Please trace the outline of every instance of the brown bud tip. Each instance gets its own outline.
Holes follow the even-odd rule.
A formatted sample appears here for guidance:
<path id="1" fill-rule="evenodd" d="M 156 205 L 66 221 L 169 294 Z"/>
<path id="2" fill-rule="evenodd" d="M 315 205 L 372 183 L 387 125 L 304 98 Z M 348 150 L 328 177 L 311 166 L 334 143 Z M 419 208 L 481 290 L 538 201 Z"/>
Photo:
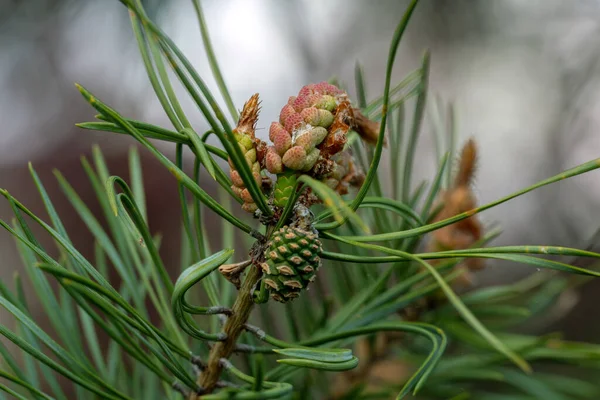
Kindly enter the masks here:
<path id="1" fill-rule="evenodd" d="M 237 126 L 234 131 L 240 133 L 244 133 L 248 135 L 252 138 L 256 137 L 255 136 L 255 128 L 259 113 L 260 109 L 259 100 L 259 96 L 257 92 L 245 103 L 243 108 L 240 114 L 239 120 Z"/>
<path id="2" fill-rule="evenodd" d="M 218 268 L 219 272 L 228 280 L 232 283 L 239 289 L 241 285 L 240 275 L 252 262 L 248 260 L 243 262 L 234 264 L 229 264 L 223 265 Z"/>
<path id="3" fill-rule="evenodd" d="M 272 191 L 273 187 L 273 182 L 270 177 L 266 176 L 261 176 L 262 181 L 261 184 L 262 187 L 264 192 L 266 193 L 270 193 Z"/>
<path id="4" fill-rule="evenodd" d="M 370 120 L 365 116 L 361 113 L 359 109 L 356 108 L 353 110 L 354 114 L 353 128 L 361 137 L 365 142 L 372 145 L 376 145 L 379 135 L 380 127 L 380 123 Z M 384 146 L 387 147 L 387 141 L 384 136 Z"/>
<path id="5" fill-rule="evenodd" d="M 459 170 L 456 176 L 454 185 L 455 187 L 462 186 L 466 186 L 470 184 L 473 179 L 475 173 L 477 161 L 477 148 L 474 139 L 470 138 L 465 144 L 462 150 L 459 162 Z"/>
<path id="6" fill-rule="evenodd" d="M 264 160 L 266 155 L 267 149 L 268 148 L 267 143 L 259 139 L 255 139 L 255 145 L 257 156 L 257 160 L 260 165 L 261 169 L 264 168 Z"/>

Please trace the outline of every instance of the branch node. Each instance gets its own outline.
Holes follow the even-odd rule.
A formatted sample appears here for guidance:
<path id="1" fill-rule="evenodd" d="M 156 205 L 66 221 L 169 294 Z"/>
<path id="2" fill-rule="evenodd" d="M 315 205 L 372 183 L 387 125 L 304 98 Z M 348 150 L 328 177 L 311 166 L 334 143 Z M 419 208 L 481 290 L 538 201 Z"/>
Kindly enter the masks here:
<path id="1" fill-rule="evenodd" d="M 181 394 L 186 398 L 189 396 L 189 393 L 183 385 L 179 382 L 175 382 L 171 385 L 173 389 Z"/>
<path id="2" fill-rule="evenodd" d="M 199 357 L 201 356 L 193 355 L 192 355 L 190 359 L 190 361 L 192 364 L 194 366 L 200 369 L 200 370 L 204 370 L 207 366 L 207 364 Z"/>
<path id="3" fill-rule="evenodd" d="M 256 349 L 255 347 L 250 345 L 244 344 L 237 344 L 235 348 L 234 347 L 234 352 L 245 353 L 254 353 Z"/>
<path id="4" fill-rule="evenodd" d="M 216 387 L 219 388 L 228 388 L 226 387 L 233 388 L 239 388 L 240 386 L 228 381 L 223 380 L 219 380 L 218 382 L 217 380 Z"/>
<path id="5" fill-rule="evenodd" d="M 231 362 L 227 359 L 225 358 L 221 358 L 219 361 L 219 363 L 221 367 L 226 369 L 230 369 L 232 366 Z"/>
<path id="6" fill-rule="evenodd" d="M 206 314 L 215 315 L 213 314 L 224 315 L 230 315 L 232 314 L 232 310 L 230 308 L 222 306 L 211 306 L 213 307 L 209 307 L 206 311 Z"/>
<path id="7" fill-rule="evenodd" d="M 261 329 L 260 327 L 249 324 L 244 324 L 244 328 L 249 332 L 253 334 L 259 338 L 257 339 L 264 340 L 266 337 L 266 332 Z"/>

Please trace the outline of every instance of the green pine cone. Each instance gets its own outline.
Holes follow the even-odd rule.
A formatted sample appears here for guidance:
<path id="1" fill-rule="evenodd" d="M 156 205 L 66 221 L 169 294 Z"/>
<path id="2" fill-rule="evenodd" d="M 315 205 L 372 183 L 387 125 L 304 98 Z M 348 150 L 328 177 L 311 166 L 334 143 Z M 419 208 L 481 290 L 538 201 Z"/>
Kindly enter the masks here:
<path id="1" fill-rule="evenodd" d="M 274 204 L 279 207 L 284 207 L 291 196 L 292 196 L 297 179 L 297 173 L 294 171 L 285 172 L 277 176 L 277 181 L 274 190 Z"/>
<path id="2" fill-rule="evenodd" d="M 316 234 L 302 229 L 286 226 L 273 234 L 269 247 L 265 253 L 266 261 L 261 266 L 265 274 L 263 278 L 271 297 L 275 300 L 281 302 L 287 302 L 299 296 L 301 291 L 305 289 L 316 277 L 316 273 L 321 264 L 319 255 L 322 250 L 322 245 Z"/>

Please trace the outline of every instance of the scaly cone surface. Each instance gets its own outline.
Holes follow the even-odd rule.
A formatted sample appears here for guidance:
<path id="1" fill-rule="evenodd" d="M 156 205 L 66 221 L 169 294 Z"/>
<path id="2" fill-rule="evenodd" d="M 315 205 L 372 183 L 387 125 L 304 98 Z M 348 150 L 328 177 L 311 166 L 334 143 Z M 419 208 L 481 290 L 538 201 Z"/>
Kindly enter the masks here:
<path id="1" fill-rule="evenodd" d="M 266 261 L 260 265 L 264 273 L 263 279 L 272 298 L 280 302 L 287 302 L 299 296 L 302 291 L 315 279 L 317 270 L 322 265 L 319 255 L 322 250 L 322 245 L 316 234 L 298 227 L 285 226 L 273 234 L 265 255 Z"/>
<path id="2" fill-rule="evenodd" d="M 297 96 L 290 97 L 287 104 L 281 110 L 278 122 L 272 122 L 269 131 L 269 137 L 273 144 L 268 149 L 266 157 L 266 166 L 268 171 L 274 174 L 282 174 L 285 168 L 295 171 L 307 172 L 314 168 L 318 160 L 341 150 L 345 144 L 348 127 L 342 131 L 337 120 L 351 117 L 345 110 L 351 110 L 346 93 L 333 85 L 323 82 L 304 86 Z M 327 148 L 333 145 L 338 148 L 333 151 Z"/>

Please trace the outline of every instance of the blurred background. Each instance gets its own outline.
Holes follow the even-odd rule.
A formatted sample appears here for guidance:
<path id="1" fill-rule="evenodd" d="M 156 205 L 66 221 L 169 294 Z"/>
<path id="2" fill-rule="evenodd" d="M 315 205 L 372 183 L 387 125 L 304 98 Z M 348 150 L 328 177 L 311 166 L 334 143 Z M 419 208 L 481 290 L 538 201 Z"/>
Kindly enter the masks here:
<path id="1" fill-rule="evenodd" d="M 394 73 L 394 83 L 419 66 L 424 49 L 432 50 L 430 99 L 454 103 L 457 112 L 459 144 L 474 136 L 481 154 L 475 189 L 481 203 L 486 203 L 600 155 L 600 12 L 600 2 L 591 0 L 451 0 L 422 0 L 401 44 Z M 148 82 L 124 7 L 116 0 L 0 0 L 0 187 L 5 188 L 37 214 L 47 216 L 27 169 L 30 161 L 44 181 L 75 245 L 89 255 L 94 246 L 85 227 L 74 214 L 52 175 L 54 167 L 62 172 L 93 210 L 99 211 L 79 157 L 90 156 L 93 143 L 100 145 L 114 174 L 127 176 L 127 151 L 134 141 L 127 137 L 79 130 L 74 123 L 92 120 L 94 113 L 72 85 L 78 81 L 127 117 L 170 126 Z M 259 125 L 263 137 L 282 104 L 304 84 L 336 77 L 353 90 L 353 75 L 356 61 L 363 63 L 370 99 L 381 93 L 389 42 L 408 1 L 388 0 L 353 2 L 342 1 L 210 0 L 202 1 L 217 56 L 238 108 L 254 92 L 260 92 L 263 108 Z M 537 191 L 483 213 L 485 222 L 500 221 L 504 233 L 494 244 L 542 244 L 587 247 L 600 222 L 600 175 L 595 172 Z M 163 233 L 163 256 L 174 269 L 178 266 L 180 227 L 175 179 L 147 154 L 142 152 L 151 229 Z M 190 57 L 204 77 L 210 74 L 191 1 L 147 0 L 147 10 Z M 552 322 L 572 339 L 597 341 L 600 330 L 588 316 L 597 309 L 599 283 L 592 283 L 566 301 L 565 312 Z M 416 159 L 419 178 L 430 178 L 436 170 L 430 121 L 425 122 Z M 526 267 L 490 262 L 488 268 L 477 275 L 479 284 L 505 282 L 536 271 Z M 21 266 L 12 238 L 3 230 L 0 234 L 0 279 L 8 281 Z M 187 105 L 199 133 L 207 127 L 189 101 Z M 0 202 L 0 219 L 12 218 L 7 202 Z M 166 153 L 173 155 L 174 146 L 164 146 Z"/>

